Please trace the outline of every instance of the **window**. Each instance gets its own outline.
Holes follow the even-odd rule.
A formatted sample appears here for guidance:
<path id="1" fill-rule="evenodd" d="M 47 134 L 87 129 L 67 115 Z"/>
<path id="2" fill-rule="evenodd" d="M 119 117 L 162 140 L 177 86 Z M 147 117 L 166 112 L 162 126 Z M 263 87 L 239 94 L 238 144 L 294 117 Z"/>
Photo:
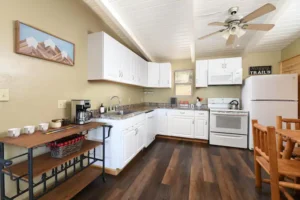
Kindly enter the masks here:
<path id="1" fill-rule="evenodd" d="M 174 80 L 175 88 L 175 95 L 178 96 L 191 96 L 192 94 L 193 75 L 193 70 L 178 70 L 180 71 L 175 71 L 175 82 Z"/>

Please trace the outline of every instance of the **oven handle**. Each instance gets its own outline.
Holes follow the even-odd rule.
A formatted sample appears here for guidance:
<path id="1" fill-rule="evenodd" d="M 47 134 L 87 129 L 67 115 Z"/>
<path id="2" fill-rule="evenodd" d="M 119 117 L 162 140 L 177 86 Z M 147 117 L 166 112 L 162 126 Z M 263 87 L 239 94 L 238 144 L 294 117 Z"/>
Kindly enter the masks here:
<path id="1" fill-rule="evenodd" d="M 234 138 L 240 138 L 244 136 L 230 135 L 231 136 L 222 134 L 217 134 L 215 133 L 214 135 L 225 138 L 231 138 L 229 137 Z"/>
<path id="2" fill-rule="evenodd" d="M 247 114 L 237 114 L 223 113 L 210 113 L 213 115 L 221 115 L 234 116 L 247 116 Z"/>

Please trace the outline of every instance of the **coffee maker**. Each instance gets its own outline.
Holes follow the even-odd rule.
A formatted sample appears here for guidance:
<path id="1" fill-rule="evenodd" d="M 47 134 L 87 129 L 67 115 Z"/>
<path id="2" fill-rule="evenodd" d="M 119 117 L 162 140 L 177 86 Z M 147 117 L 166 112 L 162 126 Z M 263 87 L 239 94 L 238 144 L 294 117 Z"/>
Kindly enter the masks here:
<path id="1" fill-rule="evenodd" d="M 71 101 L 71 122 L 75 124 L 85 124 L 90 122 L 92 117 L 92 112 L 87 110 L 90 108 L 91 108 L 90 100 L 86 100 L 74 99 L 72 100 Z"/>

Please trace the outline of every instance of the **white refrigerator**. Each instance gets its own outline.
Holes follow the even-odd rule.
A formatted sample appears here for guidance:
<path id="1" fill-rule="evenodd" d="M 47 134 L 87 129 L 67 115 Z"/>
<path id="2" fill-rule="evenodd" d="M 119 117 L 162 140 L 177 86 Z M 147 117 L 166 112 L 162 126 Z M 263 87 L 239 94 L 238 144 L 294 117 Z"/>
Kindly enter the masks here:
<path id="1" fill-rule="evenodd" d="M 252 127 L 251 123 L 252 119 L 257 119 L 259 123 L 265 126 L 276 126 L 276 116 L 282 116 L 285 118 L 298 118 L 298 74 L 281 74 L 279 75 L 269 75 L 253 76 L 246 79 L 242 88 L 242 106 L 243 110 L 249 111 L 249 132 L 248 145 L 249 149 L 253 149 L 253 144 Z"/>

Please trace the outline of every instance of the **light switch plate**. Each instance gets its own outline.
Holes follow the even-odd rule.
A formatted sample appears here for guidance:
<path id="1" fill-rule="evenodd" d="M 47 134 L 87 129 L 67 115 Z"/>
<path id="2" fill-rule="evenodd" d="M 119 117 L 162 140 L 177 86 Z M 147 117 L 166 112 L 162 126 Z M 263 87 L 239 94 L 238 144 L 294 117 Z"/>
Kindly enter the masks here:
<path id="1" fill-rule="evenodd" d="M 67 100 L 58 100 L 58 108 L 61 109 L 65 109 L 67 105 Z"/>
<path id="2" fill-rule="evenodd" d="M 9 101 L 9 89 L 0 89 L 0 101 Z"/>

